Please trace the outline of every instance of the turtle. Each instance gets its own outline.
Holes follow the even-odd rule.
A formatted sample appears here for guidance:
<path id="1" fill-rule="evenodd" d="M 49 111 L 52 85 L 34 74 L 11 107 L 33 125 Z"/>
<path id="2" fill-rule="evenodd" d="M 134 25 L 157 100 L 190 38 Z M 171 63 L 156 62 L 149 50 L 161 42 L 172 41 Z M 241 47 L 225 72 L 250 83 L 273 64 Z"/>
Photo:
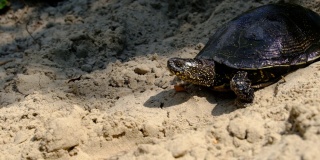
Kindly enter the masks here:
<path id="1" fill-rule="evenodd" d="M 277 82 L 288 74 L 300 68 L 303 68 L 320 59 L 320 16 L 315 12 L 296 4 L 284 3 L 264 5 L 246 12 L 236 17 L 218 29 L 209 39 L 207 43 L 195 58 L 180 58 L 176 57 L 168 59 L 167 64 L 169 71 L 185 82 L 197 85 L 209 87 L 214 90 L 219 91 L 232 91 L 236 94 L 235 104 L 242 106 L 245 104 L 252 103 L 254 99 L 254 91 L 270 85 Z"/>

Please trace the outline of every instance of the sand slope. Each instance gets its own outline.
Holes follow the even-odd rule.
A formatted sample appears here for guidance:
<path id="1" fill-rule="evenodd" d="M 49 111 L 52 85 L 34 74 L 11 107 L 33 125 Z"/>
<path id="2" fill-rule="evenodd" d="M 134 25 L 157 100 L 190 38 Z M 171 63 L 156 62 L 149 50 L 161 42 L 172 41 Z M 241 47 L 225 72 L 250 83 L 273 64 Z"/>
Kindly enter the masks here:
<path id="1" fill-rule="evenodd" d="M 166 70 L 166 60 L 171 57 L 194 57 L 201 49 L 217 28 L 234 17 L 249 9 L 269 3 L 269 1 L 239 1 L 227 0 L 215 1 L 203 0 L 197 1 L 113 0 L 83 0 L 73 1 L 62 1 L 56 6 L 36 4 L 23 7 L 17 1 L 12 4 L 13 8 L 0 17 L 0 62 L 8 62 L 0 65 L 0 159 L 178 159 L 315 159 L 320 156 L 319 150 L 320 146 L 320 63 L 315 63 L 286 76 L 285 83 L 278 83 L 255 92 L 255 101 L 245 108 L 238 108 L 233 105 L 234 95 L 225 93 L 214 93 L 207 89 L 191 85 L 187 92 L 176 93 L 173 89 L 175 78 Z M 320 1 L 293 1 L 320 13 Z"/>

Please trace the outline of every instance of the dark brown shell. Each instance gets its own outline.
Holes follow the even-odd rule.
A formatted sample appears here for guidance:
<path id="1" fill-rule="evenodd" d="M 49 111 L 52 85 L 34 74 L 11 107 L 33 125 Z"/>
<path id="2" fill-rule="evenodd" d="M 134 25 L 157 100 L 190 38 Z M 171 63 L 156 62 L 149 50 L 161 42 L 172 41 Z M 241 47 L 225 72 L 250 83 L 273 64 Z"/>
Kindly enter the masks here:
<path id="1" fill-rule="evenodd" d="M 217 62 L 228 66 L 232 68 L 241 69 L 258 69 L 271 68 L 277 66 L 288 66 L 305 64 L 317 60 L 320 56 L 320 16 L 316 13 L 310 10 L 300 6 L 292 4 L 269 4 L 247 12 L 235 18 L 217 30 L 215 34 L 210 39 L 203 50 L 198 54 L 196 58 L 212 59 Z"/>

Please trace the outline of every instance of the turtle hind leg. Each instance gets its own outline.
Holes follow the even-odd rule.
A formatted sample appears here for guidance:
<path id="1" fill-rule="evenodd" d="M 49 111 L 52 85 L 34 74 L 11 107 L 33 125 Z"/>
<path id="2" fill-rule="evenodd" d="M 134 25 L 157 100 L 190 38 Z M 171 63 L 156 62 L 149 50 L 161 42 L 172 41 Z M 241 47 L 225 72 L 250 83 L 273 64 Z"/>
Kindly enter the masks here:
<path id="1" fill-rule="evenodd" d="M 233 77 L 230 82 L 230 86 L 231 90 L 233 90 L 237 97 L 236 101 L 236 105 L 241 106 L 242 106 L 246 103 L 250 103 L 253 102 L 254 96 L 254 90 L 251 86 L 251 82 L 249 78 L 248 80 L 247 72 L 243 71 L 238 71 Z"/>

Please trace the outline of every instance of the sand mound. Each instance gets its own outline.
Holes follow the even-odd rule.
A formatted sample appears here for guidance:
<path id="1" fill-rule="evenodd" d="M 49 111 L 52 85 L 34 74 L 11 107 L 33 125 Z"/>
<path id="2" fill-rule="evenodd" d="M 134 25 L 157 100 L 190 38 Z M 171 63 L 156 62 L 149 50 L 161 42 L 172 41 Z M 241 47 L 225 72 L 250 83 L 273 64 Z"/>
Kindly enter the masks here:
<path id="1" fill-rule="evenodd" d="M 173 89 L 174 77 L 166 70 L 166 61 L 171 57 L 194 57 L 219 26 L 247 10 L 267 3 L 267 1 L 237 1 L 229 0 L 211 1 L 207 0 L 195 1 L 152 1 L 141 0 L 137 1 L 125 0 L 81 0 L 75 1 L 67 0 L 54 4 L 32 4 L 24 5 L 20 2 L 12 2 L 12 8 L 6 13 L 0 16 L 1 29 L 0 50 L 0 105 L 0 159 L 178 159 L 314 159 L 319 158 L 320 94 L 320 63 L 315 63 L 286 76 L 285 83 L 278 83 L 257 91 L 254 102 L 245 108 L 238 109 L 233 104 L 234 98 L 233 94 L 216 93 L 204 88 L 193 86 L 186 92 L 176 93 Z M 296 2 L 319 13 L 319 1 Z"/>

